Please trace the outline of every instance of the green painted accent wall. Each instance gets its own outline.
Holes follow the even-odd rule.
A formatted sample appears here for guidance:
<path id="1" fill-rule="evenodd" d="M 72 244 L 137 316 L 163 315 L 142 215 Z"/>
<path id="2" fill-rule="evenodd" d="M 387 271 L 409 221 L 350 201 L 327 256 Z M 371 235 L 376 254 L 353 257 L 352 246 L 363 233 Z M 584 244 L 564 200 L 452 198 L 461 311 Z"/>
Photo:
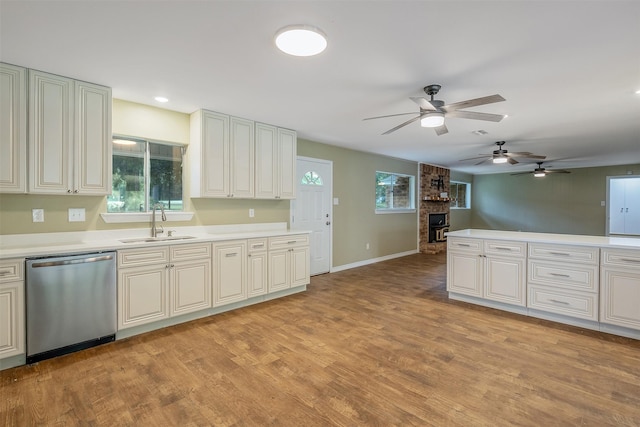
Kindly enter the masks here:
<path id="1" fill-rule="evenodd" d="M 471 228 L 572 234 L 601 236 L 606 234 L 606 207 L 601 206 L 601 201 L 606 201 L 607 193 L 607 176 L 617 176 L 640 173 L 640 164 L 570 169 L 571 174 L 560 174 L 548 175 L 543 178 L 536 178 L 531 174 L 514 176 L 507 174 L 474 175 L 472 186 L 472 207 Z"/>
<path id="2" fill-rule="evenodd" d="M 339 204 L 333 206 L 333 266 L 339 266 L 398 253 L 417 250 L 418 228 L 417 213 L 375 214 L 375 171 L 384 171 L 412 175 L 416 177 L 416 192 L 418 187 L 418 163 L 314 142 L 298 138 L 298 156 L 329 160 L 333 162 L 333 197 L 339 199 Z M 368 242 L 371 249 L 365 249 Z"/>

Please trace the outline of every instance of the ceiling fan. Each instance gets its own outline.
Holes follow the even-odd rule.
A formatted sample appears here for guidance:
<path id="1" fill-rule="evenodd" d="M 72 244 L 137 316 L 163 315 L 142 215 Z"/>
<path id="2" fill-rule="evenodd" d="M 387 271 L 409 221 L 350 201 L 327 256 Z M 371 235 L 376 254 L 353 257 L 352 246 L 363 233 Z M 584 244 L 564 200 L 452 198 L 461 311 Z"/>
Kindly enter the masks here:
<path id="1" fill-rule="evenodd" d="M 420 120 L 423 127 L 433 127 L 437 135 L 442 135 L 448 133 L 448 129 L 444 123 L 444 117 L 472 119 L 499 122 L 505 117 L 505 115 L 466 111 L 461 111 L 461 109 L 505 101 L 503 97 L 498 94 L 445 105 L 444 101 L 434 99 L 434 95 L 438 93 L 442 85 L 433 84 L 424 87 L 425 93 L 431 97 L 430 101 L 423 97 L 410 97 L 420 108 L 418 115 L 383 133 L 383 135 L 389 134 L 415 121 Z M 362 120 L 370 120 L 412 114 L 417 114 L 414 112 L 387 115 L 367 118 Z"/>
<path id="2" fill-rule="evenodd" d="M 502 146 L 507 142 L 503 141 L 498 141 L 494 144 L 498 145 L 498 149 L 489 154 L 479 156 L 460 160 L 458 161 L 464 161 L 482 159 L 474 165 L 479 165 L 485 162 L 490 161 L 495 164 L 506 163 L 515 164 L 520 163 L 515 159 L 519 157 L 533 159 L 545 159 L 546 156 L 535 155 L 529 152 L 514 152 L 510 153 Z"/>
<path id="3" fill-rule="evenodd" d="M 513 173 L 510 175 L 515 175 L 534 174 L 534 177 L 543 177 L 547 174 L 554 173 L 572 173 L 570 172 L 571 171 L 558 169 L 554 170 L 549 170 L 541 166 L 543 162 L 537 162 L 538 167 L 536 168 L 532 171 Z"/>

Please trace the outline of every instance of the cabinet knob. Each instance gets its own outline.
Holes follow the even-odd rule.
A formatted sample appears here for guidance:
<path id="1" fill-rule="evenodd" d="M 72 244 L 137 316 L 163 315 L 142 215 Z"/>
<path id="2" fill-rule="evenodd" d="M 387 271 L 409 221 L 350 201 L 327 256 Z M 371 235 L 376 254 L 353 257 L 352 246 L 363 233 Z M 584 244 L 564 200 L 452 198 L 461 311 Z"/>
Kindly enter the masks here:
<path id="1" fill-rule="evenodd" d="M 68 188 L 67 193 L 72 193 L 72 191 L 73 190 L 69 189 Z"/>
<path id="2" fill-rule="evenodd" d="M 327 220 L 326 225 L 330 225 L 331 224 L 329 220 L 328 222 Z"/>
<path id="3" fill-rule="evenodd" d="M 76 193 L 76 194 L 80 192 L 76 189 L 75 191 L 74 189 L 74 193 Z"/>

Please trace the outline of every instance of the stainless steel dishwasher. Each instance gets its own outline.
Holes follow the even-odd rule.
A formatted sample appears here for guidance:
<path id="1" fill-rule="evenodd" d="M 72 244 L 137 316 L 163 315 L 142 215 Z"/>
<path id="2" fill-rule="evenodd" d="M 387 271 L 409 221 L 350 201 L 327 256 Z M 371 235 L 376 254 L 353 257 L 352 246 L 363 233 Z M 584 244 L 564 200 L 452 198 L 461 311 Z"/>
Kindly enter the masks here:
<path id="1" fill-rule="evenodd" d="M 90 347 L 114 340 L 117 326 L 116 283 L 116 252 L 111 252 L 96 253 L 42 258 L 27 258 L 26 263 L 26 299 L 27 353 L 26 362 L 31 363 Z"/>

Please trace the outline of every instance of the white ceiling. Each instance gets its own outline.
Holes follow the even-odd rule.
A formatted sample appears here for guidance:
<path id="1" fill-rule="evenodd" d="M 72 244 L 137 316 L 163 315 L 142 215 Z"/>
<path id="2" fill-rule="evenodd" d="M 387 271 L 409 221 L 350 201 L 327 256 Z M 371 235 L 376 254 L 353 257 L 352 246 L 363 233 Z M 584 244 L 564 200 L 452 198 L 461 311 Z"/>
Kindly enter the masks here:
<path id="1" fill-rule="evenodd" d="M 0 1 L 0 60 L 6 62 L 111 86 L 115 98 L 154 105 L 153 96 L 166 95 L 171 101 L 161 107 L 188 113 L 204 108 L 297 130 L 300 138 L 437 165 L 471 173 L 517 172 L 532 169 L 536 165 L 476 165 L 458 160 L 492 152 L 494 141 L 505 140 L 508 151 L 528 151 L 548 157 L 544 166 L 565 168 L 640 163 L 640 95 L 634 93 L 640 89 L 640 1 L 604 1 L 235 1 Z M 418 110 L 409 97 L 425 95 L 421 88 L 429 84 L 443 85 L 437 98 L 449 103 L 500 93 L 507 101 L 469 110 L 510 115 L 500 123 L 447 118 L 448 134 L 440 136 L 416 122 L 389 135 L 380 135 L 411 116 L 366 121 L 362 118 Z M 276 50 L 272 39 L 277 30 L 292 23 L 319 26 L 329 37 L 328 49 L 318 57 L 294 58 Z M 481 137 L 472 133 L 478 129 L 489 133 Z"/>

